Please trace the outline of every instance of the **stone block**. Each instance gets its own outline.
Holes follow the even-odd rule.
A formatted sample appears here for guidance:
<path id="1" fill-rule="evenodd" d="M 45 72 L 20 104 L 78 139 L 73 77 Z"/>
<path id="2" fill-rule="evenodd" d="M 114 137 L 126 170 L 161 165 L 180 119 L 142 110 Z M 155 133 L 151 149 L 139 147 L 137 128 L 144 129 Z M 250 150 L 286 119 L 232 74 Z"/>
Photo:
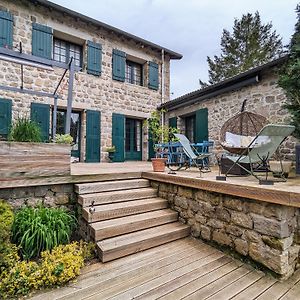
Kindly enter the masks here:
<path id="1" fill-rule="evenodd" d="M 178 189 L 178 196 L 181 196 L 187 198 L 191 198 L 189 199 L 193 198 L 193 190 L 190 188 L 183 187 L 179 186 Z"/>
<path id="2" fill-rule="evenodd" d="M 212 240 L 218 243 L 219 244 L 228 246 L 232 246 L 232 241 L 229 235 L 222 231 L 217 230 L 213 232 L 212 236 Z"/>
<path id="3" fill-rule="evenodd" d="M 226 209 L 222 207 L 217 207 L 215 213 L 216 218 L 229 223 L 231 218 L 230 212 Z"/>
<path id="4" fill-rule="evenodd" d="M 192 200 L 189 200 L 189 205 L 190 207 L 195 213 L 199 211 L 200 210 L 200 206 L 199 203 L 194 200 L 190 199 Z"/>
<path id="5" fill-rule="evenodd" d="M 265 235 L 267 235 L 279 238 L 285 238 L 290 236 L 291 232 L 287 221 L 280 221 L 275 219 L 267 218 L 266 217 L 254 214 L 251 214 L 254 224 L 254 230 Z"/>
<path id="6" fill-rule="evenodd" d="M 252 230 L 246 230 L 244 234 L 247 240 L 251 242 L 257 243 L 262 242 L 262 236 L 258 233 Z"/>
<path id="7" fill-rule="evenodd" d="M 199 207 L 199 212 L 203 213 L 201 214 L 207 217 L 213 217 L 215 213 L 215 207 L 213 207 L 210 203 L 201 201 L 200 203 L 199 201 L 200 209 Z"/>
<path id="8" fill-rule="evenodd" d="M 232 197 L 226 195 L 223 199 L 223 206 L 230 209 L 238 211 L 242 211 L 243 209 L 243 204 L 242 200 L 236 198 L 232 198 Z"/>
<path id="9" fill-rule="evenodd" d="M 211 240 L 211 231 L 209 227 L 205 226 L 201 225 L 203 226 L 200 226 L 201 233 L 201 237 L 205 240 Z"/>
<path id="10" fill-rule="evenodd" d="M 221 221 L 216 219 L 211 219 L 207 222 L 207 226 L 209 226 L 215 228 L 220 229 L 224 228 L 225 225 L 224 222 Z"/>
<path id="11" fill-rule="evenodd" d="M 45 197 L 49 189 L 49 187 L 47 186 L 38 186 L 34 188 L 34 196 L 39 197 Z"/>
<path id="12" fill-rule="evenodd" d="M 242 255 L 247 256 L 249 252 L 249 246 L 247 241 L 246 241 L 242 239 L 238 238 L 234 240 L 234 246 L 236 251 Z"/>
<path id="13" fill-rule="evenodd" d="M 207 217 L 203 216 L 199 211 L 195 216 L 195 220 L 199 223 L 202 224 L 206 224 L 207 220 Z"/>
<path id="14" fill-rule="evenodd" d="M 245 229 L 239 227 L 234 225 L 226 225 L 225 227 L 225 231 L 230 234 L 235 236 L 238 237 L 242 236 L 245 230 Z"/>
<path id="15" fill-rule="evenodd" d="M 199 224 L 197 223 L 196 223 L 192 225 L 191 228 L 191 232 L 192 236 L 196 237 L 196 238 L 200 236 L 201 229 Z"/>
<path id="16" fill-rule="evenodd" d="M 253 227 L 253 222 L 250 216 L 242 212 L 232 212 L 231 215 L 231 219 L 232 223 L 233 223 L 242 227 L 252 229 Z"/>
<path id="17" fill-rule="evenodd" d="M 275 218 L 279 220 L 286 220 L 292 218 L 295 214 L 295 208 L 281 205 L 273 204 L 269 204 L 264 208 L 263 213 L 263 215 L 268 218 Z"/>
<path id="18" fill-rule="evenodd" d="M 288 251 L 289 251 L 289 264 L 291 265 L 295 264 L 298 260 L 299 257 L 300 245 L 293 245 L 295 246 L 291 246 Z"/>
<path id="19" fill-rule="evenodd" d="M 64 205 L 68 204 L 70 200 L 69 195 L 65 194 L 59 194 L 61 195 L 57 195 L 54 199 L 55 199 L 54 202 L 57 205 Z"/>
<path id="20" fill-rule="evenodd" d="M 251 213 L 262 214 L 263 211 L 266 205 L 266 203 L 262 202 L 257 202 L 249 200 L 244 204 L 245 207 L 245 211 Z"/>
<path id="21" fill-rule="evenodd" d="M 282 251 L 288 249 L 293 243 L 293 237 L 294 239 L 293 233 L 291 236 L 286 238 L 280 239 L 275 237 L 267 236 L 262 236 L 262 241 L 270 247 L 275 249 L 282 250 Z"/>
<path id="22" fill-rule="evenodd" d="M 188 202 L 186 198 L 178 196 L 176 196 L 175 195 L 174 200 L 175 205 L 180 207 L 184 209 L 187 209 L 188 207 Z"/>

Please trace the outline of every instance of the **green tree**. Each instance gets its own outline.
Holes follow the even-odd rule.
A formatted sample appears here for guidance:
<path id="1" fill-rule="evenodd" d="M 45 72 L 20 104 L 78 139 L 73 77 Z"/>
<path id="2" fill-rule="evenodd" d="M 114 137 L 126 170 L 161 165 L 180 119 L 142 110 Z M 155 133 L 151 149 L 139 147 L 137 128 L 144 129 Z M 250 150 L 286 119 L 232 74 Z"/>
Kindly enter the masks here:
<path id="1" fill-rule="evenodd" d="M 296 8 L 297 18 L 297 22 L 295 26 L 295 31 L 291 39 L 289 46 L 289 51 L 290 53 L 288 61 L 280 70 L 278 85 L 284 89 L 287 99 L 284 105 L 285 108 L 287 108 L 291 115 L 291 122 L 296 128 L 294 135 L 300 140 L 300 4 L 298 4 Z"/>
<path id="2" fill-rule="evenodd" d="M 276 33 L 276 31 L 272 31 L 272 24 L 270 23 L 265 25 L 261 23 L 261 19 L 259 13 L 257 12 L 253 15 L 250 13 L 242 16 L 241 20 L 235 19 L 232 33 L 225 29 L 224 28 L 221 40 L 221 56 L 214 56 L 213 58 L 207 57 L 207 60 L 209 68 L 209 79 L 208 83 L 200 82 L 203 88 L 209 84 L 214 84 L 248 70 L 252 68 L 268 62 L 279 56 L 282 53 L 283 49 L 281 38 Z"/>

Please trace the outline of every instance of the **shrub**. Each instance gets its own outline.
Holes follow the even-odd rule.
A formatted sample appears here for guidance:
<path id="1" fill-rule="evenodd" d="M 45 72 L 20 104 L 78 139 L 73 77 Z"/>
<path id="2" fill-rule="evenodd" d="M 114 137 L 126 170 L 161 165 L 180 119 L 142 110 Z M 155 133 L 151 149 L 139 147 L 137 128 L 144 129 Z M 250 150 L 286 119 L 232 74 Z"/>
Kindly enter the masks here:
<path id="1" fill-rule="evenodd" d="M 5 242 L 9 241 L 11 233 L 11 228 L 13 221 L 14 218 L 12 210 L 10 205 L 3 200 L 0 200 L 0 245 Z"/>
<path id="2" fill-rule="evenodd" d="M 68 243 L 70 240 L 70 236 L 75 225 L 76 221 L 74 215 L 68 213 L 64 208 L 48 208 L 40 206 L 35 208 L 29 207 L 24 207 L 15 213 L 15 218 L 12 229 L 13 234 L 12 241 L 21 247 L 21 253 L 24 259 L 28 259 L 34 257 L 38 257 L 43 250 L 50 250 L 59 245 Z"/>
<path id="3" fill-rule="evenodd" d="M 38 124 L 26 117 L 21 117 L 23 118 L 18 118 L 14 124 L 12 126 L 10 130 L 8 139 L 11 141 L 24 142 L 40 142 L 42 141 L 42 137 L 40 128 Z"/>
<path id="4" fill-rule="evenodd" d="M 72 144 L 73 142 L 73 137 L 69 134 L 56 134 L 55 139 L 55 143 L 62 144 Z"/>
<path id="5" fill-rule="evenodd" d="M 80 274 L 80 270 L 84 263 L 84 258 L 83 256 L 84 248 L 88 244 L 75 242 L 67 245 L 61 245 L 52 249 L 52 251 L 47 250 L 41 253 L 41 260 L 37 262 L 16 261 L 14 267 L 5 271 L 0 274 L 0 299 L 11 298 L 28 294 L 31 290 L 55 286 L 64 284 L 73 279 Z"/>

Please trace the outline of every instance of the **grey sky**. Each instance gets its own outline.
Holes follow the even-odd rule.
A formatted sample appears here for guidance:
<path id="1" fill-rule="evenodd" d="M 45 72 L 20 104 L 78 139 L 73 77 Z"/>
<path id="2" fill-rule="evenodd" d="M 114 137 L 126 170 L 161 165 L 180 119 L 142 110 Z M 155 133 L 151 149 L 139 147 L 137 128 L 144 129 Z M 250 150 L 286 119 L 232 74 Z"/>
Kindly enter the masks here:
<path id="1" fill-rule="evenodd" d="M 206 81 L 208 77 L 206 57 L 220 54 L 220 40 L 223 28 L 231 30 L 235 18 L 241 18 L 242 14 L 253 13 L 258 9 L 263 23 L 272 22 L 274 28 L 283 39 L 284 45 L 288 43 L 293 32 L 296 19 L 295 8 L 299 0 L 253 0 L 249 1 L 243 0 L 129 0 L 125 1 L 117 0 L 51 0 L 56 3 L 136 35 L 182 54 L 184 59 L 171 62 L 171 99 L 199 88 L 199 78 Z"/>

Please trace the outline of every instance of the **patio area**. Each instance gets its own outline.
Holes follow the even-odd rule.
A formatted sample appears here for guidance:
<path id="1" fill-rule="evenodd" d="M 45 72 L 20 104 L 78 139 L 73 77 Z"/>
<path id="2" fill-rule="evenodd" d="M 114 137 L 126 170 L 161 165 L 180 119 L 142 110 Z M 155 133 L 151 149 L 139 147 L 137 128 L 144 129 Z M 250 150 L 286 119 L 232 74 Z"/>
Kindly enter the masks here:
<path id="1" fill-rule="evenodd" d="M 280 282 L 269 275 L 255 269 L 198 240 L 188 238 L 176 241 L 113 261 L 105 264 L 97 263 L 85 268 L 76 282 L 69 284 L 65 287 L 36 295 L 32 299 L 39 300 L 70 299 L 74 300 L 85 299 L 157 299 L 214 299 L 219 300 L 224 299 L 257 299 L 261 300 L 278 299 L 297 299 L 300 291 L 300 274 L 298 270 L 288 281 Z"/>

